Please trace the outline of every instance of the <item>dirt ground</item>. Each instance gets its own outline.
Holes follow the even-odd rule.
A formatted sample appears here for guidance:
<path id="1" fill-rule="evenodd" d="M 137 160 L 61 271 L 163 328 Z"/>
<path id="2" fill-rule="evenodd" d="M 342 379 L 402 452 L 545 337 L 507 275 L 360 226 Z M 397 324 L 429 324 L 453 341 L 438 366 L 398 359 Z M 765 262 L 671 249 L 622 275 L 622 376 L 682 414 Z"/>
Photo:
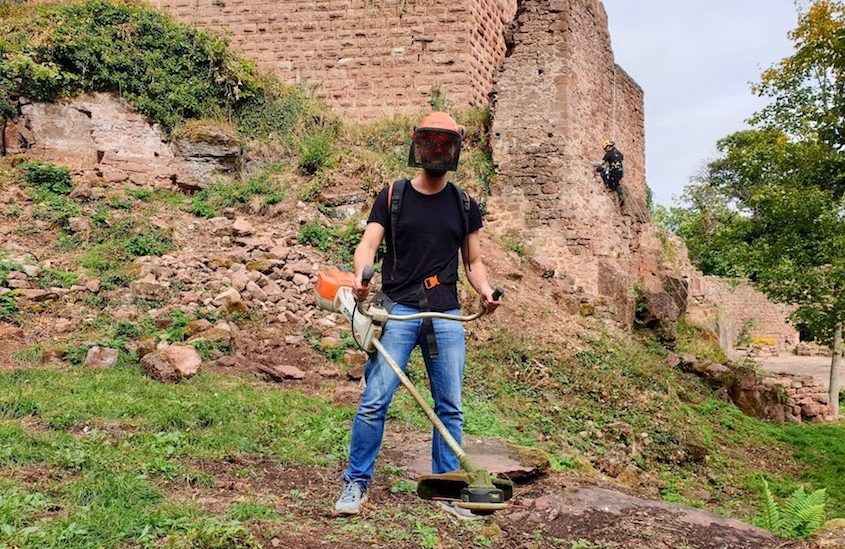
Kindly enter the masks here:
<path id="1" fill-rule="evenodd" d="M 572 473 L 550 475 L 518 486 L 510 508 L 483 519 L 482 531 L 489 534 L 490 546 L 511 549 L 579 546 L 610 548 L 692 548 L 715 549 L 812 548 L 814 544 L 782 540 L 760 529 L 698 509 L 640 498 L 610 487 L 586 483 Z M 365 521 L 371 520 L 376 524 L 389 512 L 412 514 L 420 505 L 436 509 L 432 503 L 419 500 L 414 493 L 392 493 L 383 474 L 377 475 L 360 518 L 340 518 L 333 516 L 331 510 L 339 488 L 340 468 L 283 466 L 267 458 L 237 458 L 224 461 L 202 461 L 191 465 L 216 479 L 214 488 L 181 488 L 169 494 L 176 499 L 189 500 L 210 512 L 221 513 L 233 503 L 247 499 L 271 502 L 284 513 L 289 529 L 280 532 L 258 521 L 249 522 L 250 529 L 268 547 L 308 548 L 329 546 L 346 548 L 383 547 L 419 547 L 419 541 L 375 543 L 370 540 L 350 540 L 348 534 Z M 439 539 L 447 541 L 445 547 L 477 546 L 473 537 L 478 530 L 466 528 L 466 524 L 444 514 L 442 521 L 436 521 Z M 343 531 L 348 541 L 340 541 L 332 535 Z M 243 470 L 250 470 L 249 478 L 243 478 Z M 386 458 L 386 465 L 396 465 Z"/>

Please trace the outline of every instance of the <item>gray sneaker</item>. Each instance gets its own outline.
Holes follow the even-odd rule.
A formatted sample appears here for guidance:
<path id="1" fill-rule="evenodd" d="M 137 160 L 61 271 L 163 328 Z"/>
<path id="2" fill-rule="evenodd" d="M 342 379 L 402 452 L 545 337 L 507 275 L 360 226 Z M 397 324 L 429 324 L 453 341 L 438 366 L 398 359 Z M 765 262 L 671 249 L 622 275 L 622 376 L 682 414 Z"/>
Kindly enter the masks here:
<path id="1" fill-rule="evenodd" d="M 453 515 L 462 520 L 479 520 L 483 518 L 482 516 L 478 515 L 467 509 L 460 507 L 454 502 L 449 502 L 439 501 L 438 503 L 444 511 Z"/>
<path id="2" fill-rule="evenodd" d="M 367 501 L 366 489 L 362 489 L 361 485 L 353 481 L 345 481 L 342 493 L 335 505 L 335 514 L 344 515 L 354 515 L 359 514 L 361 506 Z"/>

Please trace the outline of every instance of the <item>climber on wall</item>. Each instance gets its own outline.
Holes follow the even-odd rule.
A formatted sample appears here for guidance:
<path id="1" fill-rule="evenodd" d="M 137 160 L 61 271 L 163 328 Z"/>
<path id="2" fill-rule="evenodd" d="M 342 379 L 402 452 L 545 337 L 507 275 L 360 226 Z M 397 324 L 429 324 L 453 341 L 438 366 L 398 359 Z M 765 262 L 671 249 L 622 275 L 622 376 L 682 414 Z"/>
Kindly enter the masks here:
<path id="1" fill-rule="evenodd" d="M 605 154 L 602 161 L 594 164 L 596 172 L 600 174 L 605 185 L 609 189 L 614 191 L 618 194 L 619 198 L 620 207 L 624 206 L 625 200 L 625 193 L 621 181 L 624 172 L 623 167 L 623 154 L 616 148 L 613 140 L 605 140 L 602 145 Z"/>

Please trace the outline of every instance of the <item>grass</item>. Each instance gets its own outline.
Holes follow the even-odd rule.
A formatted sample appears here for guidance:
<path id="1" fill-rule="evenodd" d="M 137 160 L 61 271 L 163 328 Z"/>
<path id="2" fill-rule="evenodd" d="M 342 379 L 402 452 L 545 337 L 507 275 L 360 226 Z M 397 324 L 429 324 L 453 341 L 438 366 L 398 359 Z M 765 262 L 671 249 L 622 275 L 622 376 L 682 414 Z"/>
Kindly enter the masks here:
<path id="1" fill-rule="evenodd" d="M 330 225 L 325 225 L 318 220 L 306 223 L 300 229 L 298 236 L 298 241 L 303 244 L 308 244 L 328 254 L 334 263 L 351 263 L 354 253 L 363 233 L 363 229 L 357 223 L 351 222 L 345 224 L 341 229 L 337 229 Z"/>
<path id="2" fill-rule="evenodd" d="M 284 170 L 282 165 L 272 164 L 259 171 L 250 174 L 241 180 L 229 181 L 219 180 L 210 186 L 198 192 L 191 198 L 190 205 L 184 208 L 189 212 L 200 217 L 210 218 L 218 216 L 223 208 L 239 204 L 249 203 L 255 197 L 260 197 L 262 206 L 277 204 L 285 198 Z"/>
<path id="3" fill-rule="evenodd" d="M 31 547 L 85 547 L 160 540 L 165 535 L 196 537 L 206 530 L 210 537 L 240 536 L 242 540 L 231 547 L 249 546 L 240 521 L 273 518 L 272 510 L 257 504 L 236 506 L 225 521 L 168 500 L 160 486 L 164 481 L 188 485 L 203 480 L 188 464 L 195 459 L 216 459 L 239 453 L 270 455 L 285 463 L 326 465 L 340 460 L 346 448 L 351 410 L 334 408 L 324 401 L 295 391 L 277 391 L 260 382 L 203 374 L 176 387 L 149 380 L 134 367 L 117 367 L 107 371 L 78 370 L 69 373 L 46 369 L 2 372 L 0 382 L 0 464 L 5 469 L 38 466 L 70 475 L 70 481 L 48 481 L 40 491 L 11 485 L 0 494 L 0 543 Z M 37 432 L 30 431 L 22 421 L 34 421 L 45 427 Z M 72 434 L 83 426 L 88 427 L 84 438 Z M 55 510 L 45 516 L 40 512 L 48 506 Z"/>
<path id="4" fill-rule="evenodd" d="M 502 330 L 482 347 L 470 347 L 465 378 L 464 402 L 465 434 L 498 437 L 544 451 L 557 470 L 572 469 L 585 460 L 597 464 L 606 453 L 621 447 L 648 484 L 662 486 L 661 494 L 667 501 L 712 509 L 749 521 L 756 516 L 761 494 L 759 475 L 765 474 L 778 498 L 786 498 L 803 483 L 809 491 L 826 487 L 829 498 L 828 518 L 841 516 L 845 507 L 845 428 L 841 425 L 781 426 L 743 415 L 736 407 L 711 397 L 710 391 L 694 377 L 666 366 L 666 351 L 650 340 L 604 335 L 586 342 L 586 349 L 570 355 L 553 346 Z M 400 388 L 389 417 L 424 431 L 431 428 L 408 394 Z M 413 355 L 408 374 L 424 394 L 428 394 L 421 357 Z M 690 452 L 703 447 L 705 456 L 696 459 Z M 636 454 L 630 453 L 632 443 L 638 444 Z"/>

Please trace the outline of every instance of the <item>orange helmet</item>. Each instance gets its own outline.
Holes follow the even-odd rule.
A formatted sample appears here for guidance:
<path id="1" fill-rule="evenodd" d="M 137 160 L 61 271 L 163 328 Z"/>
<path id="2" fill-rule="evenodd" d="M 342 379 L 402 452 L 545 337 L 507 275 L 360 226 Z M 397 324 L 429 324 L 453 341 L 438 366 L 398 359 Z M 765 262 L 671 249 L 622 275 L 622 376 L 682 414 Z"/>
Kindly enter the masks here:
<path id="1" fill-rule="evenodd" d="M 414 128 L 408 162 L 408 166 L 440 171 L 453 171 L 457 169 L 462 141 L 465 129 L 457 123 L 451 116 L 444 112 L 433 112 L 423 118 L 419 125 Z"/>

